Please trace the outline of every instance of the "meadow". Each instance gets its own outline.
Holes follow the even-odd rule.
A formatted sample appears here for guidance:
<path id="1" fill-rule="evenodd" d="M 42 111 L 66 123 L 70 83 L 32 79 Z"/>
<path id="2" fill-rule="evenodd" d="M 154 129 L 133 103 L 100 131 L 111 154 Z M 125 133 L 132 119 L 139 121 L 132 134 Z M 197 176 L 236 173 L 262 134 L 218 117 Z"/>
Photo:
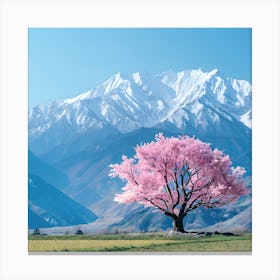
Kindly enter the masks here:
<path id="1" fill-rule="evenodd" d="M 29 252 L 121 252 L 190 252 L 252 252 L 252 241 L 251 234 L 245 234 L 232 236 L 214 235 L 207 237 L 170 237 L 158 232 L 153 234 L 113 234 L 91 235 L 69 235 L 57 236 L 35 235 L 29 235 L 28 247 Z"/>

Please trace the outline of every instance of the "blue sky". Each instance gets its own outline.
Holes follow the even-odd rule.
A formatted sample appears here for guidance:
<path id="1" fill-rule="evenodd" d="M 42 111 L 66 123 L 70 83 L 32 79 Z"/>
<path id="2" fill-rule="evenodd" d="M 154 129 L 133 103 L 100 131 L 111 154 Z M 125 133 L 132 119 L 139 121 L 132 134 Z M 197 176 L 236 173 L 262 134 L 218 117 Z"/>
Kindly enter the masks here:
<path id="1" fill-rule="evenodd" d="M 144 71 L 151 73 L 159 73 L 171 69 L 175 71 L 200 68 L 205 71 L 218 68 L 224 75 L 239 79 L 251 80 L 251 29 L 245 28 L 189 28 L 136 28 L 30 28 L 28 36 L 28 61 L 29 107 L 58 99 L 73 97 L 94 87 L 116 73 L 121 72 L 127 73 L 131 72 Z"/>

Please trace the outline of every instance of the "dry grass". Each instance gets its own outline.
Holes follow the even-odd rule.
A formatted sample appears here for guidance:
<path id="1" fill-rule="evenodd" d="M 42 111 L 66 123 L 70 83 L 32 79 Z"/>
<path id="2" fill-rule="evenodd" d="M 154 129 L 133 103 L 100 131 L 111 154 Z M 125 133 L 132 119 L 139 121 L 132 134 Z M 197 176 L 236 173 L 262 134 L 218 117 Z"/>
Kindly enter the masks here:
<path id="1" fill-rule="evenodd" d="M 137 249 L 143 247 L 148 247 L 152 245 L 161 245 L 167 243 L 177 243 L 173 240 L 166 240 L 168 241 L 162 240 L 29 240 L 29 251 L 47 251 L 45 252 L 52 251 L 116 251 L 120 250 L 120 251 L 132 249 Z"/>
<path id="2" fill-rule="evenodd" d="M 56 252 L 60 251 L 85 252 L 108 252 L 112 251 L 119 252 L 249 252 L 252 250 L 251 235 L 249 234 L 238 236 L 218 236 L 195 238 L 188 237 L 186 238 L 167 238 L 166 236 L 158 235 L 152 236 L 143 234 L 138 236 L 111 235 L 101 236 L 62 236 L 58 237 L 50 236 L 40 236 L 36 237 L 30 236 L 29 243 L 29 252 Z"/>

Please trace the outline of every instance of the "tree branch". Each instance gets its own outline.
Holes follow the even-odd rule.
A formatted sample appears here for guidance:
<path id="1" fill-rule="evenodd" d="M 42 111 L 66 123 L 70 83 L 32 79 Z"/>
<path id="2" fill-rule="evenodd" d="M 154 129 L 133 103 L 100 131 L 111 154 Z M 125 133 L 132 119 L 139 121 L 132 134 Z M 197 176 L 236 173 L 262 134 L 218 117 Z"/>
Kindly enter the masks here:
<path id="1" fill-rule="evenodd" d="M 165 204 L 166 210 L 167 212 L 169 208 L 168 207 L 167 202 L 162 198 L 156 197 L 154 198 L 160 200 Z"/>
<path id="2" fill-rule="evenodd" d="M 166 210 L 161 207 L 153 202 L 152 200 L 148 198 L 145 198 L 143 199 L 149 202 L 154 206 L 163 212 L 166 212 Z"/>
<path id="3" fill-rule="evenodd" d="M 167 178 L 167 171 L 165 168 L 165 172 L 166 174 L 164 176 L 165 182 L 165 184 L 166 182 L 165 187 L 168 193 L 171 200 L 171 202 L 173 202 L 173 198 L 171 192 Z"/>
<path id="4" fill-rule="evenodd" d="M 175 184 L 176 188 L 177 195 L 177 199 L 175 203 L 173 204 L 172 209 L 173 211 L 179 203 L 180 201 L 180 197 L 181 197 L 179 189 L 180 189 L 177 178 L 177 171 L 175 171 L 173 180 Z"/>

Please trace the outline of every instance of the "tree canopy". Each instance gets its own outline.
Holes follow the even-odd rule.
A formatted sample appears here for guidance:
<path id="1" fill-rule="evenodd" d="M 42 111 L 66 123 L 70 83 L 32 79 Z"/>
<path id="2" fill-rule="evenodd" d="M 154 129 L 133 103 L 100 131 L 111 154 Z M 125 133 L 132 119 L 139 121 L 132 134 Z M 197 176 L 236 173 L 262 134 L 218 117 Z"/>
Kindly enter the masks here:
<path id="1" fill-rule="evenodd" d="M 183 224 L 183 220 L 186 215 L 199 207 L 214 208 L 236 201 L 240 196 L 248 194 L 243 178 L 246 169 L 239 166 L 234 168 L 229 156 L 217 149 L 212 150 L 209 144 L 201 141 L 197 139 L 186 136 L 166 138 L 162 134 L 158 134 L 154 141 L 134 148 L 136 153 L 132 159 L 123 155 L 121 164 L 112 164 L 110 175 L 114 177 L 118 176 L 126 182 L 122 193 L 116 194 L 114 200 L 120 203 L 124 203 L 137 202 L 157 209 L 173 219 L 173 224 L 174 230 L 184 231 Z"/>

